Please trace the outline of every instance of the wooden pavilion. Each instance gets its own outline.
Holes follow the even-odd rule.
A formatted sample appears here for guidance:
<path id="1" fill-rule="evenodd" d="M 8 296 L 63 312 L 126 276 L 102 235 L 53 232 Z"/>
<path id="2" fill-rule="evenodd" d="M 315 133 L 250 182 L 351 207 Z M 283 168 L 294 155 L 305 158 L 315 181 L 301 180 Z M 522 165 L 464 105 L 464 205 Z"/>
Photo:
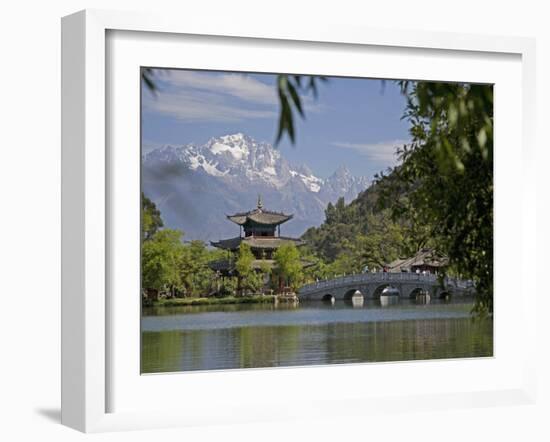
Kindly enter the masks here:
<path id="1" fill-rule="evenodd" d="M 299 246 L 306 244 L 302 239 L 282 236 L 280 232 L 282 224 L 292 219 L 293 215 L 264 209 L 261 197 L 258 197 L 257 207 L 251 211 L 227 215 L 227 219 L 239 226 L 239 236 L 217 241 L 211 241 L 211 245 L 229 252 L 228 258 L 210 263 L 210 267 L 224 276 L 237 276 L 235 267 L 236 255 L 242 243 L 249 245 L 255 258 L 252 264 L 253 269 L 259 271 L 264 267 L 275 268 L 275 263 L 273 256 L 276 250 L 284 244 L 292 244 Z"/>

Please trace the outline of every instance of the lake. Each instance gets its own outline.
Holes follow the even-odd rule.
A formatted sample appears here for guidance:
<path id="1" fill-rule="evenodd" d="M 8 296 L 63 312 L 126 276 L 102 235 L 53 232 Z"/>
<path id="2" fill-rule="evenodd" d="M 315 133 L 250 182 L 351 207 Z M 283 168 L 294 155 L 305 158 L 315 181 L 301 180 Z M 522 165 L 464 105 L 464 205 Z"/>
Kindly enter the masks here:
<path id="1" fill-rule="evenodd" d="M 493 354 L 493 319 L 470 319 L 471 302 L 462 300 L 452 301 L 437 300 L 425 305 L 415 301 L 393 298 L 389 304 L 378 300 L 366 301 L 360 305 L 338 300 L 334 304 L 318 302 L 302 302 L 296 307 L 286 304 L 251 304 L 144 308 L 142 319 L 142 373 L 153 373 L 221 369 L 248 368 L 413 360 L 470 357 L 487 357 Z"/>

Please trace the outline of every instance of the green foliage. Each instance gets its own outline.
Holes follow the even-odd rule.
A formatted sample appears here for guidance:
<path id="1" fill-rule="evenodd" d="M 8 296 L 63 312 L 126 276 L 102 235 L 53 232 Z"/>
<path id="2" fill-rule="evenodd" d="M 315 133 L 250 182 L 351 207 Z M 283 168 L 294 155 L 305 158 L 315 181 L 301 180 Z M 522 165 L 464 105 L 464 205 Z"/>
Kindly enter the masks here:
<path id="1" fill-rule="evenodd" d="M 202 296 L 211 292 L 213 288 L 213 283 L 215 275 L 213 271 L 208 267 L 208 262 L 212 261 L 220 255 L 214 251 L 209 251 L 202 241 L 194 240 L 184 246 L 179 261 L 179 271 L 181 279 L 181 291 L 186 296 Z"/>
<path id="2" fill-rule="evenodd" d="M 255 258 L 253 254 L 249 245 L 245 243 L 241 243 L 239 247 L 236 263 L 236 269 L 239 274 L 244 278 L 249 274 L 253 272 L 252 264 Z"/>
<path id="3" fill-rule="evenodd" d="M 270 276 L 272 272 L 272 270 L 270 266 L 267 261 L 262 261 L 260 264 L 260 269 L 262 274 L 266 276 Z"/>
<path id="4" fill-rule="evenodd" d="M 329 202 L 325 211 L 326 224 L 338 224 L 345 223 L 349 214 L 349 212 L 346 208 L 344 197 L 340 197 L 335 205 Z"/>
<path id="5" fill-rule="evenodd" d="M 180 230 L 164 229 L 156 232 L 149 239 L 142 241 L 142 257 L 141 261 L 142 273 L 142 287 L 146 290 L 152 290 L 172 296 L 203 296 L 212 292 L 216 274 L 207 266 L 209 262 L 220 258 L 220 252 L 208 250 L 202 241 L 192 241 L 185 245 L 181 240 L 183 234 Z"/>
<path id="6" fill-rule="evenodd" d="M 244 292 L 249 291 L 256 292 L 262 287 L 262 276 L 255 271 L 252 265 L 255 258 L 249 245 L 245 243 L 240 243 L 239 250 L 235 266 L 238 273 L 239 283 L 238 291 Z"/>
<path id="7" fill-rule="evenodd" d="M 316 99 L 318 91 L 318 82 L 326 82 L 327 78 L 320 76 L 306 76 L 281 74 L 277 76 L 277 89 L 280 106 L 280 113 L 278 131 L 275 144 L 279 143 L 285 133 L 289 136 L 291 142 L 295 143 L 294 112 L 298 112 L 301 117 L 305 118 L 300 93 L 307 93 L 311 92 Z"/>
<path id="8" fill-rule="evenodd" d="M 263 286 L 268 289 L 272 289 L 271 285 L 271 281 L 272 269 L 270 265 L 267 261 L 263 260 L 262 260 L 260 264 L 260 269 L 261 281 Z"/>
<path id="9" fill-rule="evenodd" d="M 408 102 L 404 117 L 409 121 L 412 143 L 400 151 L 402 165 L 394 170 L 392 180 L 382 187 L 382 203 L 391 209 L 395 218 L 409 217 L 416 225 L 429 226 L 430 234 L 437 243 L 439 249 L 447 255 L 457 273 L 474 280 L 476 287 L 476 302 L 474 311 L 480 315 L 492 313 L 493 303 L 493 87 L 488 85 L 477 85 L 421 82 L 401 82 L 402 90 L 407 94 Z"/>
<path id="10" fill-rule="evenodd" d="M 155 204 L 141 192 L 141 234 L 142 240 L 149 240 L 163 225 L 160 213 Z"/>
<path id="11" fill-rule="evenodd" d="M 159 291 L 168 290 L 172 291 L 179 287 L 181 280 L 179 272 L 179 263 L 183 246 L 180 240 L 182 233 L 176 230 L 166 229 L 155 233 L 151 239 L 142 243 L 142 287 Z"/>
<path id="12" fill-rule="evenodd" d="M 222 297 L 233 295 L 238 292 L 237 291 L 237 280 L 234 278 L 224 278 L 220 285 L 218 290 L 215 296 Z"/>
<path id="13" fill-rule="evenodd" d="M 347 206 L 342 198 L 334 205 L 329 203 L 325 212 L 326 220 L 322 225 L 316 228 L 310 228 L 303 236 L 307 243 L 307 250 L 322 261 L 324 265 L 317 264 L 308 273 L 313 271 L 312 276 L 316 279 L 330 278 L 338 275 L 362 272 L 365 267 L 380 269 L 385 265 L 401 256 L 406 256 L 418 250 L 416 244 L 409 244 L 407 238 L 411 237 L 411 226 L 405 221 L 392 219 L 390 210 L 378 208 L 379 190 L 375 184 L 359 195 L 357 199 Z"/>
<path id="14" fill-rule="evenodd" d="M 371 268 L 380 268 L 400 257 L 409 255 L 404 238 L 407 233 L 407 228 L 403 223 L 399 223 L 392 220 L 388 211 L 382 211 L 376 214 L 367 214 L 365 219 L 367 227 L 366 232 L 358 236 L 357 241 L 357 249 L 360 255 L 360 264 L 363 268 L 366 264 Z"/>
<path id="15" fill-rule="evenodd" d="M 142 68 L 141 71 L 141 77 L 142 81 L 151 94 L 156 95 L 156 94 L 158 90 L 157 84 L 155 80 L 155 76 L 154 72 L 156 72 L 151 68 Z"/>
<path id="16" fill-rule="evenodd" d="M 302 264 L 298 248 L 294 244 L 290 243 L 288 244 L 284 244 L 276 250 L 273 256 L 276 266 L 275 271 L 279 278 L 279 290 L 281 290 L 283 285 L 285 282 L 289 285 L 293 287 L 300 283 L 303 275 L 302 270 Z"/>

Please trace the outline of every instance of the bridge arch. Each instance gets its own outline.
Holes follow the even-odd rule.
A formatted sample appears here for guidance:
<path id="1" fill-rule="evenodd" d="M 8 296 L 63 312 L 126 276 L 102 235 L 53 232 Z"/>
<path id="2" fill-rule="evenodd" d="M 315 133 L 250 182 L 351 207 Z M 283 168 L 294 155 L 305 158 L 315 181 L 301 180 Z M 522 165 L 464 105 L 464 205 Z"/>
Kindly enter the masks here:
<path id="1" fill-rule="evenodd" d="M 335 296 L 331 295 L 333 294 L 328 294 L 323 295 L 321 299 L 324 302 L 330 303 L 334 303 L 335 301 Z"/>
<path id="2" fill-rule="evenodd" d="M 372 293 L 372 297 L 376 299 L 380 298 L 381 295 L 382 297 L 383 291 L 387 288 L 392 288 L 398 291 L 399 293 L 396 295 L 400 296 L 400 292 L 396 287 L 389 283 L 382 283 L 378 285 L 375 288 Z"/>
<path id="3" fill-rule="evenodd" d="M 364 294 L 358 289 L 357 288 L 353 288 L 346 291 L 343 298 L 345 300 L 350 300 L 355 297 L 360 297 L 364 298 Z"/>
<path id="4" fill-rule="evenodd" d="M 425 288 L 421 287 L 416 287 L 409 291 L 408 298 L 413 299 L 414 299 L 418 296 L 416 295 L 426 294 L 427 292 Z"/>
<path id="5" fill-rule="evenodd" d="M 447 290 L 443 290 L 437 295 L 438 299 L 450 299 L 451 297 L 451 293 Z"/>

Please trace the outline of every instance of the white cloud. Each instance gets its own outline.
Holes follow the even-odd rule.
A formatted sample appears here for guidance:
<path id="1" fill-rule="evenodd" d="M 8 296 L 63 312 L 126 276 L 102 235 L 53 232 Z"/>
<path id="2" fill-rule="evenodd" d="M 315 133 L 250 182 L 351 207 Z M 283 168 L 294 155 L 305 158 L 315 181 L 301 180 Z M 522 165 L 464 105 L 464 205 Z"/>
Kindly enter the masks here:
<path id="1" fill-rule="evenodd" d="M 155 76 L 159 84 L 159 90 L 154 98 L 148 93 L 144 101 L 144 107 L 146 111 L 164 114 L 187 122 L 236 122 L 250 119 L 277 118 L 279 111 L 279 102 L 275 85 L 265 83 L 247 74 L 235 73 L 214 73 L 196 71 L 178 70 L 157 70 Z M 323 106 L 313 100 L 308 96 L 301 96 L 305 112 L 318 113 L 323 111 Z"/>
<path id="2" fill-rule="evenodd" d="M 397 163 L 396 149 L 408 143 L 408 140 L 401 140 L 397 139 L 392 141 L 384 141 L 376 143 L 362 143 L 334 142 L 330 144 L 336 147 L 355 150 L 357 152 L 367 157 L 372 161 L 381 162 L 393 165 Z"/>
<path id="3" fill-rule="evenodd" d="M 277 114 L 274 109 L 264 108 L 248 108 L 236 105 L 229 102 L 218 95 L 206 92 L 188 91 L 179 91 L 177 92 L 159 92 L 156 97 L 147 99 L 144 104 L 146 110 L 167 115 L 182 120 L 192 122 L 208 121 L 211 122 L 234 122 L 241 121 L 245 119 L 268 118 L 275 118 Z"/>
<path id="4" fill-rule="evenodd" d="M 177 88 L 201 90 L 221 94 L 228 95 L 249 102 L 260 104 L 272 105 L 277 103 L 277 97 L 275 88 L 251 77 L 250 75 L 235 73 L 224 73 L 215 75 L 200 72 L 181 70 L 168 71 L 166 76 L 161 77 L 163 81 Z"/>

